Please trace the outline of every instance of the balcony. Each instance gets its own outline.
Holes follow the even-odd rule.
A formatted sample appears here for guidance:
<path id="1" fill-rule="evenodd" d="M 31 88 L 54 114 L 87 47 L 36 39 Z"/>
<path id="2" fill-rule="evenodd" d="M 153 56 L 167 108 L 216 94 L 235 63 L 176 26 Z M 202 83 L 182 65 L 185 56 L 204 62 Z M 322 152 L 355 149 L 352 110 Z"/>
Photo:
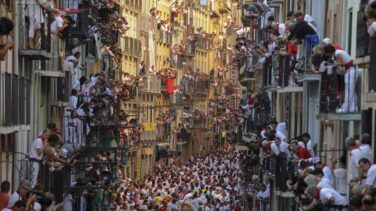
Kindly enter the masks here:
<path id="1" fill-rule="evenodd" d="M 287 182 L 289 173 L 287 167 L 287 159 L 282 157 L 271 155 L 270 157 L 266 158 L 264 158 L 261 162 L 261 168 L 264 173 L 264 174 L 268 174 L 273 178 L 275 182 L 275 186 L 279 191 L 283 192 L 287 191 L 287 187 L 286 182 Z"/>
<path id="2" fill-rule="evenodd" d="M 124 48 L 126 54 L 129 55 L 137 57 L 141 57 L 142 48 L 141 43 L 141 41 L 137 39 L 129 37 L 125 37 L 124 40 L 125 45 Z"/>
<path id="3" fill-rule="evenodd" d="M 195 56 L 196 50 L 196 43 L 194 42 L 190 42 L 188 45 L 187 56 L 191 57 L 194 56 Z"/>
<path id="4" fill-rule="evenodd" d="M 171 45 L 172 39 L 171 33 L 167 31 L 160 30 L 159 33 L 159 42 L 166 45 Z"/>
<path id="5" fill-rule="evenodd" d="M 361 95 L 356 94 L 361 92 L 362 83 L 361 72 L 356 69 L 352 67 L 348 68 L 345 76 L 343 77 L 337 73 L 338 69 L 333 66 L 333 70 L 331 74 L 325 72 L 321 74 L 320 89 L 320 114 L 316 116 L 318 120 L 340 120 L 344 121 L 357 120 L 361 120 L 360 105 L 361 107 Z"/>
<path id="6" fill-rule="evenodd" d="M 183 55 L 179 54 L 172 54 L 171 64 L 171 68 L 172 67 L 180 69 L 183 69 L 184 67 L 185 61 L 185 57 Z"/>
<path id="7" fill-rule="evenodd" d="M 52 58 L 51 51 L 51 30 L 47 20 L 50 20 L 51 17 L 43 12 L 43 11 L 39 5 L 18 4 L 19 11 L 18 12 L 20 18 L 18 19 L 19 21 L 18 25 L 19 29 L 19 56 L 25 58 L 29 60 L 49 60 Z M 29 15 L 33 15 L 36 16 L 38 20 L 30 21 L 30 18 L 26 17 Z M 35 7 L 35 10 L 33 10 L 33 14 L 28 14 L 32 12 L 30 12 L 26 7 Z M 40 34 L 40 41 L 35 41 L 32 39 Z M 29 34 L 33 32 L 33 37 L 29 38 Z"/>
<path id="8" fill-rule="evenodd" d="M 209 79 L 205 80 L 198 80 L 200 81 L 185 79 L 187 78 L 183 78 L 181 82 L 181 84 L 183 87 L 183 92 L 185 95 L 189 95 L 195 97 L 199 97 L 203 95 L 205 96 L 208 94 L 209 90 L 210 83 Z"/>
<path id="9" fill-rule="evenodd" d="M 197 50 L 208 52 L 210 49 L 210 43 L 208 41 L 204 40 L 200 40 L 196 41 L 196 45 L 195 43 L 196 46 L 195 46 Z"/>
<path id="10" fill-rule="evenodd" d="M 144 92 L 150 93 L 159 94 L 161 90 L 161 80 L 155 76 L 150 74 L 147 74 L 143 76 L 146 80 L 145 79 L 144 84 L 141 88 L 141 91 Z M 165 87 L 164 88 L 165 90 Z"/>

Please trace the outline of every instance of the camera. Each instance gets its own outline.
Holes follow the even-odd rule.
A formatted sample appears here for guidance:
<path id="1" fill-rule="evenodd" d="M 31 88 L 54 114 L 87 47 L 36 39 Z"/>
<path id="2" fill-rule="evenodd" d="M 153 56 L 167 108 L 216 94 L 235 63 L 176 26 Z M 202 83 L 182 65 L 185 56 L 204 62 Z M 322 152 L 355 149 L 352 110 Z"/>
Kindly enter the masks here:
<path id="1" fill-rule="evenodd" d="M 37 201 L 39 201 L 44 197 L 43 194 L 44 193 L 34 191 L 30 191 L 26 193 L 26 197 L 28 198 L 32 196 L 32 195 L 36 195 L 36 196 Z"/>
<path id="2" fill-rule="evenodd" d="M 324 62 L 325 67 L 326 66 L 330 66 L 334 65 L 335 61 L 332 59 L 330 59 Z"/>

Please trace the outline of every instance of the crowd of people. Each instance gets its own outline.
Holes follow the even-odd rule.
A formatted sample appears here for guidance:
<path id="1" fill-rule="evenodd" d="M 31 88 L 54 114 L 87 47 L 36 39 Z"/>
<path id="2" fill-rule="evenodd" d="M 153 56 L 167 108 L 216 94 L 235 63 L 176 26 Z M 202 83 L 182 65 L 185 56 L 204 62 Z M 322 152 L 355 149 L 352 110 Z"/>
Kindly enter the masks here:
<path id="1" fill-rule="evenodd" d="M 208 154 L 203 157 L 193 157 L 185 162 L 178 159 L 168 158 L 160 160 L 156 165 L 156 172 L 145 176 L 141 181 L 137 182 L 127 179 L 123 181 L 121 191 L 118 192 L 117 197 L 118 205 L 124 210 L 224 210 L 241 210 L 243 203 L 242 195 L 243 191 L 242 180 L 243 175 L 241 169 L 242 160 L 244 156 L 242 153 L 236 151 L 232 146 L 230 146 L 223 151 L 218 151 Z"/>

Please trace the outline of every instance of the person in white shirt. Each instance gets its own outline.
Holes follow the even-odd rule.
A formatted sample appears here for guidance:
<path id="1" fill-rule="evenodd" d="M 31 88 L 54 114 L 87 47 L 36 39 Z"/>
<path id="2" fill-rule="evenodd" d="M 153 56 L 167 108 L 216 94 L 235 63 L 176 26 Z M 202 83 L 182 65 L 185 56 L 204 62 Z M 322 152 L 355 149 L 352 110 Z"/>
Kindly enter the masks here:
<path id="1" fill-rule="evenodd" d="M 342 206 L 344 207 L 348 205 L 348 203 L 347 199 L 340 194 L 335 190 L 332 188 L 323 188 L 319 189 L 315 186 L 310 186 L 306 188 L 305 193 L 309 196 L 315 199 L 319 199 L 321 203 L 325 206 L 329 208 L 334 205 L 334 206 L 338 207 Z M 314 200 L 310 206 L 314 206 L 316 205 L 312 205 L 315 203 Z M 347 209 L 343 208 L 342 210 L 344 211 Z"/>
<path id="2" fill-rule="evenodd" d="M 316 176 L 319 181 L 319 184 L 318 182 L 317 187 L 322 188 L 333 188 L 332 184 L 330 184 L 330 180 L 328 178 L 324 177 L 324 174 L 322 170 L 323 169 L 317 168 L 312 171 L 312 173 L 315 177 Z"/>
<path id="3" fill-rule="evenodd" d="M 273 155 L 278 156 L 280 156 L 280 153 L 284 153 L 283 157 L 284 156 L 288 157 L 290 154 L 289 148 L 289 144 L 288 144 L 280 139 L 279 137 L 276 137 L 271 145 L 271 150 Z"/>
<path id="4" fill-rule="evenodd" d="M 47 129 L 43 131 L 43 133 L 34 140 L 31 146 L 30 155 L 30 156 L 32 163 L 32 173 L 31 184 L 31 188 L 34 188 L 36 184 L 37 186 L 38 181 L 38 177 L 43 156 L 44 141 L 45 139 L 46 141 L 50 134 L 50 130 Z"/>
<path id="5" fill-rule="evenodd" d="M 338 192 L 342 195 L 346 195 L 347 193 L 347 169 L 345 168 L 346 166 L 342 160 L 338 160 L 340 161 L 340 166 L 339 168 L 335 168 L 333 171 L 335 179 L 335 187 Z M 333 165 L 335 165 L 336 162 L 335 161 Z"/>
<path id="6" fill-rule="evenodd" d="M 24 200 L 24 202 L 27 198 L 26 195 L 27 193 L 30 189 L 30 182 L 26 180 L 20 182 L 18 190 L 11 195 L 9 199 L 8 205 L 8 209 L 9 208 L 13 207 L 16 202 L 20 200 Z"/>
<path id="7" fill-rule="evenodd" d="M 371 165 L 371 163 L 367 158 L 363 158 L 359 160 L 359 173 L 358 181 L 361 181 L 363 178 L 365 174 L 366 176 L 365 185 L 369 186 L 376 187 L 376 164 Z"/>
<path id="8" fill-rule="evenodd" d="M 330 185 L 333 185 L 333 180 L 334 182 L 332 170 L 327 166 L 323 163 L 321 161 L 318 157 L 316 157 L 317 159 L 312 163 L 314 163 L 314 167 L 317 168 L 321 169 L 323 173 L 323 176 L 328 179 Z"/>
<path id="9" fill-rule="evenodd" d="M 301 137 L 306 146 L 307 150 L 309 151 L 312 157 L 316 156 L 315 155 L 315 152 L 317 148 L 317 142 L 312 140 L 310 135 L 309 133 L 305 133 L 301 135 Z"/>

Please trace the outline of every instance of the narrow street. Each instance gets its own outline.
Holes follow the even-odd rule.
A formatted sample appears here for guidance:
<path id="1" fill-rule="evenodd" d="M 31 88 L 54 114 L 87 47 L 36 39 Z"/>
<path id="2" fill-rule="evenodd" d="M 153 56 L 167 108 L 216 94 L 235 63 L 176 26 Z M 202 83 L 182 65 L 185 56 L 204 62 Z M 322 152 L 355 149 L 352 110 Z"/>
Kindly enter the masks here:
<path id="1" fill-rule="evenodd" d="M 376 0 L 14 0 L 0 0 L 0 211 L 177 211 L 314 211 L 318 210 L 343 211 L 376 210 L 376 141 L 376 61 Z"/>

